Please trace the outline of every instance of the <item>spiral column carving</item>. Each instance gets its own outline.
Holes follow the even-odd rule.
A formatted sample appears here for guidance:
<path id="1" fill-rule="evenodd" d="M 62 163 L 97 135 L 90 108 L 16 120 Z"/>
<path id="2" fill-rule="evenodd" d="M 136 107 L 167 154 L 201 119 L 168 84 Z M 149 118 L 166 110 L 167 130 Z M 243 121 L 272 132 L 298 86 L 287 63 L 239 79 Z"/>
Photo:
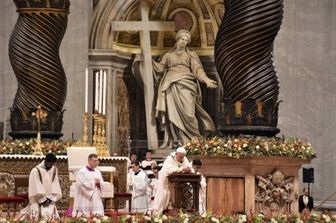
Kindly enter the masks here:
<path id="1" fill-rule="evenodd" d="M 228 133 L 266 135 L 273 135 L 279 132 L 277 123 L 279 84 L 277 74 L 274 67 L 272 56 L 274 40 L 280 28 L 283 16 L 283 0 L 225 0 L 225 14 L 217 35 L 215 45 L 215 59 L 216 67 L 223 85 L 223 93 L 221 111 L 221 115 L 219 119 L 218 128 L 224 133 Z"/>
<path id="2" fill-rule="evenodd" d="M 47 118 L 42 124 L 41 129 L 42 137 L 51 138 L 59 138 L 62 134 L 63 105 L 65 101 L 67 90 L 67 82 L 65 73 L 60 59 L 59 52 L 60 45 L 66 30 L 69 11 L 69 0 L 50 0 L 38 1 L 28 0 L 24 1 L 20 0 L 14 0 L 19 16 L 11 36 L 9 43 L 9 58 L 18 83 L 18 87 L 11 111 L 11 125 L 12 131 L 10 135 L 15 138 L 24 138 L 31 137 L 36 134 L 37 129 L 35 118 L 30 115 L 39 105 L 48 112 Z"/>

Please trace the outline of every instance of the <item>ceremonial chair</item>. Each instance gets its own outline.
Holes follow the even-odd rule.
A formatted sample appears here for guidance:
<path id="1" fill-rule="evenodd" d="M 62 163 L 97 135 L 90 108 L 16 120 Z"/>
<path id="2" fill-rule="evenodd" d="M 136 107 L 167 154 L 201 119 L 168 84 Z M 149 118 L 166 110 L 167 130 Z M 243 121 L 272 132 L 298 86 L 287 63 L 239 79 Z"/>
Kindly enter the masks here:
<path id="1" fill-rule="evenodd" d="M 27 193 L 23 194 L 18 193 L 18 189 L 19 187 L 23 187 L 27 188 L 28 186 L 28 176 L 15 176 L 9 173 L 4 172 L 0 172 L 0 207 L 1 215 L 3 210 L 4 205 L 6 206 L 7 210 L 7 215 L 9 218 L 11 211 L 11 207 L 13 204 L 13 216 L 15 216 L 17 211 L 20 206 L 20 204 L 27 203 L 28 201 L 28 195 Z"/>
<path id="2" fill-rule="evenodd" d="M 70 180 L 72 183 L 70 187 L 70 198 L 73 198 L 75 193 L 76 177 L 76 175 L 81 168 L 86 166 L 88 162 L 88 156 L 91 154 L 96 154 L 96 148 L 94 147 L 68 147 L 67 150 L 68 164 L 69 172 L 69 176 Z M 106 181 L 103 182 L 103 186 L 102 197 L 105 198 L 111 198 L 111 200 L 114 196 L 113 176 L 113 172 L 117 171 L 116 170 L 115 167 L 109 166 L 98 166 L 97 169 L 101 171 L 102 175 L 104 173 L 109 173 L 110 178 L 110 182 Z"/>

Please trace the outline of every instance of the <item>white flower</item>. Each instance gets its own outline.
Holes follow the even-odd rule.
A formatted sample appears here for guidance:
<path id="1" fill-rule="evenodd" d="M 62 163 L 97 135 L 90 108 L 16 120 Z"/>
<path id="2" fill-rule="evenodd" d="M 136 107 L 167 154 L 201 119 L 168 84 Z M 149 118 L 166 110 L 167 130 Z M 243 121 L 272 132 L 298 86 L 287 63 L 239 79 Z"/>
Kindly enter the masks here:
<path id="1" fill-rule="evenodd" d="M 226 144 L 224 144 L 224 147 L 228 147 L 228 145 Z"/>
<path id="2" fill-rule="evenodd" d="M 155 217 L 154 220 L 154 222 L 161 223 L 163 222 L 162 219 L 157 218 L 159 217 Z"/>
<path id="3" fill-rule="evenodd" d="M 273 218 L 271 219 L 271 223 L 278 223 L 278 221 Z"/>
<path id="4" fill-rule="evenodd" d="M 211 217 L 211 222 L 218 223 L 219 223 L 219 220 L 217 218 L 213 217 Z"/>
<path id="5" fill-rule="evenodd" d="M 257 150 L 261 148 L 260 147 L 259 145 L 255 145 L 257 146 L 255 147 Z"/>
<path id="6" fill-rule="evenodd" d="M 241 223 L 248 221 L 247 220 L 247 216 L 245 215 L 239 215 L 239 217 L 238 222 Z"/>
<path id="7" fill-rule="evenodd" d="M 326 223 L 330 222 L 331 220 L 331 218 L 327 215 L 323 214 L 322 217 Z"/>
<path id="8" fill-rule="evenodd" d="M 106 221 L 110 218 L 107 216 L 103 216 L 102 219 L 104 221 Z"/>
<path id="9" fill-rule="evenodd" d="M 243 148 L 246 148 L 248 146 L 245 142 L 243 145 Z"/>
<path id="10" fill-rule="evenodd" d="M 128 219 L 132 217 L 131 215 L 126 215 L 125 217 Z"/>
<path id="11" fill-rule="evenodd" d="M 232 153 L 229 153 L 228 156 L 231 157 L 232 157 Z"/>
<path id="12" fill-rule="evenodd" d="M 205 212 L 204 211 L 201 215 L 202 218 L 206 218 L 207 217 L 207 213 Z"/>
<path id="13" fill-rule="evenodd" d="M 259 217 L 264 218 L 264 215 L 260 213 L 261 214 L 256 215 Z"/>
<path id="14" fill-rule="evenodd" d="M 168 219 L 169 218 L 165 215 L 164 215 L 160 218 L 164 221 Z"/>
<path id="15" fill-rule="evenodd" d="M 92 222 L 96 222 L 98 220 L 95 216 L 92 220 L 94 221 Z"/>
<path id="16" fill-rule="evenodd" d="M 144 220 L 149 221 L 151 221 L 151 217 L 145 215 L 144 218 Z"/>

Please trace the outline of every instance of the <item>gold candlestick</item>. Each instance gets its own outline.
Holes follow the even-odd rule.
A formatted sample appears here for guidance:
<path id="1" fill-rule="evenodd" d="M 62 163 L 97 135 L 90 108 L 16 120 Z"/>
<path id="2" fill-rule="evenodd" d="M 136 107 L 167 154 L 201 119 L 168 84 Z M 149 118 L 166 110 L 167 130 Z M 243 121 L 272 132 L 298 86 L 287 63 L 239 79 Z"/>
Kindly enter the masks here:
<path id="1" fill-rule="evenodd" d="M 88 147 L 89 145 L 88 138 L 89 140 L 88 132 L 88 128 L 90 115 L 86 112 L 83 115 L 82 120 L 83 118 L 83 135 L 82 140 L 83 142 L 83 146 Z"/>
<path id="2" fill-rule="evenodd" d="M 37 131 L 36 145 L 34 146 L 34 150 L 33 154 L 36 155 L 43 155 L 42 148 L 41 140 L 41 136 L 40 129 L 41 121 L 45 120 L 48 114 L 46 110 L 42 109 L 43 108 L 39 105 L 37 108 L 37 111 L 32 113 L 32 115 L 36 117 L 37 121 Z"/>
<path id="3" fill-rule="evenodd" d="M 85 112 L 82 117 L 83 123 L 83 132 L 82 139 L 79 140 L 74 143 L 73 146 L 84 147 L 89 147 L 90 145 L 88 139 L 89 139 L 88 132 L 88 128 L 90 116 L 87 112 Z"/>
<path id="4" fill-rule="evenodd" d="M 101 118 L 101 141 L 100 154 L 97 155 L 102 156 L 110 156 L 106 142 L 107 142 L 106 135 L 106 128 L 107 118 L 104 114 Z"/>
<path id="5" fill-rule="evenodd" d="M 98 142 L 98 137 L 99 139 L 98 133 L 98 129 L 99 125 L 98 127 L 99 123 L 98 122 L 99 114 L 93 114 L 93 126 L 94 124 L 93 129 L 93 146 L 97 148 L 99 143 Z"/>

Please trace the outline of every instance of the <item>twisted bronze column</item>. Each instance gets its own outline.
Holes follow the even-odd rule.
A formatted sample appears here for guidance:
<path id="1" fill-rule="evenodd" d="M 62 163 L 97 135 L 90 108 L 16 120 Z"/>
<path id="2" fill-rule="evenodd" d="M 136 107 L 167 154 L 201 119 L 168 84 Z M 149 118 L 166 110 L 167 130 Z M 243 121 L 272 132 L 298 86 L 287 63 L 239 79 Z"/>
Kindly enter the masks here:
<path id="1" fill-rule="evenodd" d="M 31 115 L 39 105 L 49 113 L 44 123 L 41 123 L 41 133 L 43 138 L 58 138 L 62 136 L 61 129 L 62 131 L 63 106 L 65 101 L 67 89 L 67 85 L 65 73 L 59 55 L 59 48 L 67 27 L 67 16 L 69 12 L 69 0 L 44 0 L 40 1 L 32 0 L 14 0 L 19 16 L 9 42 L 9 55 L 11 64 L 18 82 L 18 89 L 11 110 L 11 125 L 12 131 L 10 135 L 15 138 L 27 138 L 36 135 L 36 120 Z"/>
<path id="2" fill-rule="evenodd" d="M 273 63 L 273 46 L 274 40 L 280 28 L 283 16 L 283 0 L 225 0 L 225 15 L 217 35 L 215 46 L 215 61 L 217 69 L 223 85 L 223 95 L 222 100 L 221 113 L 218 123 L 218 129 L 226 134 L 241 134 L 274 135 L 280 131 L 277 129 L 278 97 L 279 92 L 278 79 Z"/>

